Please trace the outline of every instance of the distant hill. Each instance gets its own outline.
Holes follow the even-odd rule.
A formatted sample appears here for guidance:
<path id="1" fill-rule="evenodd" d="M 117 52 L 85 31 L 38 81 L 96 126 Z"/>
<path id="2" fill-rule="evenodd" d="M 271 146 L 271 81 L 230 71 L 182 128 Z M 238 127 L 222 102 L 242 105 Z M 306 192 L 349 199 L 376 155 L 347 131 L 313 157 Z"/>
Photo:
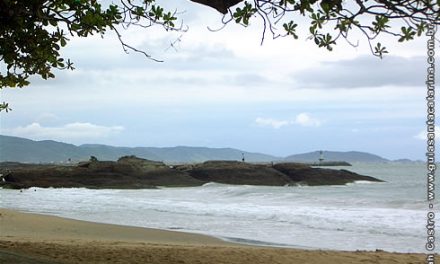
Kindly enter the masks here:
<path id="1" fill-rule="evenodd" d="M 253 153 L 231 148 L 184 147 L 184 146 L 160 148 L 154 147 L 137 147 L 133 148 L 125 147 L 116 147 L 104 145 L 89 144 L 78 146 L 49 140 L 41 141 L 35 141 L 27 139 L 0 135 L 0 162 L 5 161 L 12 161 L 30 163 L 37 163 L 66 162 L 69 158 L 73 162 L 88 160 L 90 156 L 94 156 L 101 160 L 117 160 L 120 156 L 134 155 L 138 157 L 153 160 L 162 161 L 170 163 L 179 163 L 202 162 L 209 160 L 241 160 L 243 152 L 247 162 L 269 162 L 283 159 L 274 156 L 258 153 Z"/>
<path id="2" fill-rule="evenodd" d="M 0 161 L 34 162 L 36 163 L 41 162 L 66 161 L 70 158 L 73 160 L 78 160 L 84 157 L 85 153 L 83 153 L 81 149 L 74 145 L 47 140 L 43 141 L 35 141 L 23 138 L 4 136 L 0 136 Z"/>
<path id="3" fill-rule="evenodd" d="M 388 162 L 390 161 L 377 155 L 372 154 L 364 152 L 351 151 L 347 152 L 323 151 L 323 155 L 324 161 L 345 161 L 350 163 L 357 162 Z M 285 161 L 296 162 L 303 162 L 308 163 L 317 162 L 320 157 L 320 151 L 308 152 L 310 153 L 298 154 L 292 155 L 285 158 Z"/>
<path id="4" fill-rule="evenodd" d="M 285 161 L 311 163 L 317 162 L 320 156 L 319 151 L 301 154 L 292 155 L 285 158 L 265 154 L 248 152 L 237 149 L 227 148 L 190 147 L 184 146 L 157 148 L 159 147 L 117 147 L 105 145 L 93 144 L 87 144 L 78 146 L 74 145 L 50 140 L 36 141 L 23 138 L 0 135 L 0 162 L 6 161 L 10 161 L 30 163 L 56 163 L 65 162 L 69 159 L 73 162 L 88 160 L 90 156 L 94 156 L 101 160 L 109 160 L 114 161 L 123 156 L 133 155 L 142 158 L 170 163 L 185 163 L 202 162 L 210 160 L 241 160 L 243 152 L 247 162 L 276 162 Z M 350 163 L 357 162 L 391 162 L 379 156 L 369 153 L 352 151 L 347 152 L 323 151 L 324 161 L 345 161 Z"/>

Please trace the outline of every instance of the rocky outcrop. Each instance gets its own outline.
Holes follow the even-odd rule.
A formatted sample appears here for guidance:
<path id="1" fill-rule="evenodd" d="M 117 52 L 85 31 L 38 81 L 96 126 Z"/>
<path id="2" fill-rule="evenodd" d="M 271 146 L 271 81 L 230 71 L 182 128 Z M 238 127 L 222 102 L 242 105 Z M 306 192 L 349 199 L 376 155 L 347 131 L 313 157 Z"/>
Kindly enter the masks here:
<path id="1" fill-rule="evenodd" d="M 263 185 L 272 186 L 282 186 L 288 184 L 290 182 L 288 177 L 275 169 L 264 165 L 258 165 L 235 161 L 208 161 L 193 167 L 186 171 L 194 178 L 206 182 L 213 182 L 229 184 Z"/>
<path id="2" fill-rule="evenodd" d="M 382 181 L 373 177 L 360 175 L 356 173 L 345 170 L 338 170 L 319 168 L 313 168 L 303 164 L 293 163 L 280 163 L 274 165 L 274 168 L 284 174 L 290 179 L 293 184 L 306 185 L 312 186 L 321 185 L 342 185 L 356 181 L 369 181 L 380 182 Z"/>
<path id="3" fill-rule="evenodd" d="M 154 161 L 136 157 L 137 156 L 125 156 L 123 157 L 122 157 L 117 160 L 117 164 L 126 165 L 128 165 L 135 169 L 139 171 L 149 171 L 158 169 L 162 169 L 167 167 L 167 165 L 162 162 Z"/>
<path id="4" fill-rule="evenodd" d="M 345 161 L 323 161 L 323 162 L 305 163 L 306 164 L 310 166 L 352 166 L 351 164 Z"/>
<path id="5" fill-rule="evenodd" d="M 162 163 L 136 158 L 123 157 L 119 162 L 107 161 L 98 161 L 81 163 L 76 166 L 33 165 L 15 166 L 0 166 L 0 171 L 4 176 L 5 181 L 1 183 L 4 187 L 15 188 L 44 187 L 76 187 L 99 188 L 128 188 L 132 189 L 141 188 L 154 188 L 158 186 L 198 186 L 204 183 L 191 177 L 185 173 L 171 168 Z"/>
<path id="6" fill-rule="evenodd" d="M 255 164 L 233 161 L 210 161 L 199 164 L 170 166 L 160 162 L 143 159 L 132 156 L 121 157 L 117 162 L 111 161 L 99 161 L 95 160 L 74 165 L 45 165 L 6 163 L 0 164 L 1 186 L 8 188 L 51 187 L 76 187 L 99 188 L 154 188 L 158 186 L 176 187 L 181 186 L 199 186 L 209 182 L 213 182 L 229 184 L 278 186 L 291 185 L 338 185 L 360 180 L 371 181 L 381 181 L 375 178 L 361 175 L 345 170 L 335 170 L 311 167 L 303 164 L 291 163 L 284 163 L 272 165 Z"/>

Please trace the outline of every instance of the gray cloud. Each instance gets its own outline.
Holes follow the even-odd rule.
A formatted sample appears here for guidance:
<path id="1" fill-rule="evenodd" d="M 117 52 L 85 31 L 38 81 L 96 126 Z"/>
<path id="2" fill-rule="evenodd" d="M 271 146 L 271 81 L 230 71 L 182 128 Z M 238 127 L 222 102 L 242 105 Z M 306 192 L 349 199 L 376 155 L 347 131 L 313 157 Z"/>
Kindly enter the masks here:
<path id="1" fill-rule="evenodd" d="M 249 73 L 244 73 L 242 74 L 238 74 L 234 76 L 227 77 L 225 77 L 229 79 L 229 81 L 224 81 L 227 83 L 231 83 L 229 84 L 245 87 L 252 86 L 250 87 L 258 86 L 266 84 L 270 82 L 267 78 L 259 74 Z"/>
<path id="2" fill-rule="evenodd" d="M 155 40 L 146 40 L 137 45 L 133 45 L 138 49 L 145 52 L 153 58 L 164 62 L 157 62 L 149 59 L 141 53 L 129 50 L 127 55 L 122 48 L 119 42 L 115 41 L 114 37 L 106 49 L 100 49 L 97 44 L 91 42 L 90 53 L 81 53 L 77 47 L 69 47 L 66 57 L 72 60 L 78 69 L 89 70 L 137 69 L 141 68 L 146 70 L 153 69 L 190 69 L 207 69 L 226 64 L 234 65 L 230 61 L 235 58 L 233 51 L 220 44 L 203 45 L 201 44 L 189 47 L 181 45 L 181 43 L 187 43 L 191 40 L 185 40 L 185 35 L 183 35 L 180 42 L 173 43 L 180 36 L 172 37 L 165 37 Z M 130 45 L 130 39 L 125 41 Z M 107 37 L 109 40 L 112 36 Z"/>
<path id="3" fill-rule="evenodd" d="M 325 62 L 316 68 L 308 69 L 294 74 L 293 79 L 303 87 L 308 88 L 349 88 L 372 87 L 378 87 L 390 85 L 399 86 L 421 86 L 425 83 L 427 63 L 425 57 L 418 57 L 406 58 L 395 56 L 387 56 L 381 60 L 372 56 L 362 56 L 355 59 L 332 62 Z"/>

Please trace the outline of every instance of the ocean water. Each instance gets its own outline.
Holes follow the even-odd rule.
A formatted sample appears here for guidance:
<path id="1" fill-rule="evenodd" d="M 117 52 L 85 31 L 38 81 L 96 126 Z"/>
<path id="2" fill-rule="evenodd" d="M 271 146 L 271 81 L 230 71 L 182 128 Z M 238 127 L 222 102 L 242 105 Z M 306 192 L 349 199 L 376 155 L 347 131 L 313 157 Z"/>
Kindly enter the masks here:
<path id="1" fill-rule="evenodd" d="M 381 183 L 359 182 L 342 186 L 294 187 L 237 186 L 211 183 L 199 187 L 134 190 L 94 190 L 82 188 L 70 188 L 52 189 L 32 188 L 21 192 L 17 190 L 0 189 L 0 207 L 98 222 L 194 232 L 212 235 L 225 239 L 244 243 L 315 249 L 356 250 L 374 250 L 378 249 L 396 252 L 425 252 L 427 203 L 426 202 L 426 174 L 424 164 L 355 164 L 351 167 L 337 167 L 376 177 L 387 182 Z"/>

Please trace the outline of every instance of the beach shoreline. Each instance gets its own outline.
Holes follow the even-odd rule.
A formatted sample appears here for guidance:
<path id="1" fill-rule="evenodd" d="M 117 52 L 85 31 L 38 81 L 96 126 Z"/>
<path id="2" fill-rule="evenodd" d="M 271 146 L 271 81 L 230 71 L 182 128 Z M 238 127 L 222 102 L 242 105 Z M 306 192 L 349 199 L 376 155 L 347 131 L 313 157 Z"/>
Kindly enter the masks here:
<path id="1" fill-rule="evenodd" d="M 239 244 L 225 241 L 211 236 L 181 232 L 107 224 L 103 224 L 30 213 L 26 213 L 0 208 L 0 261 L 7 263 L 36 263 L 160 263 L 235 263 L 239 264 L 288 263 L 417 263 L 425 263 L 425 254 L 356 251 L 356 252 L 283 248 Z"/>

